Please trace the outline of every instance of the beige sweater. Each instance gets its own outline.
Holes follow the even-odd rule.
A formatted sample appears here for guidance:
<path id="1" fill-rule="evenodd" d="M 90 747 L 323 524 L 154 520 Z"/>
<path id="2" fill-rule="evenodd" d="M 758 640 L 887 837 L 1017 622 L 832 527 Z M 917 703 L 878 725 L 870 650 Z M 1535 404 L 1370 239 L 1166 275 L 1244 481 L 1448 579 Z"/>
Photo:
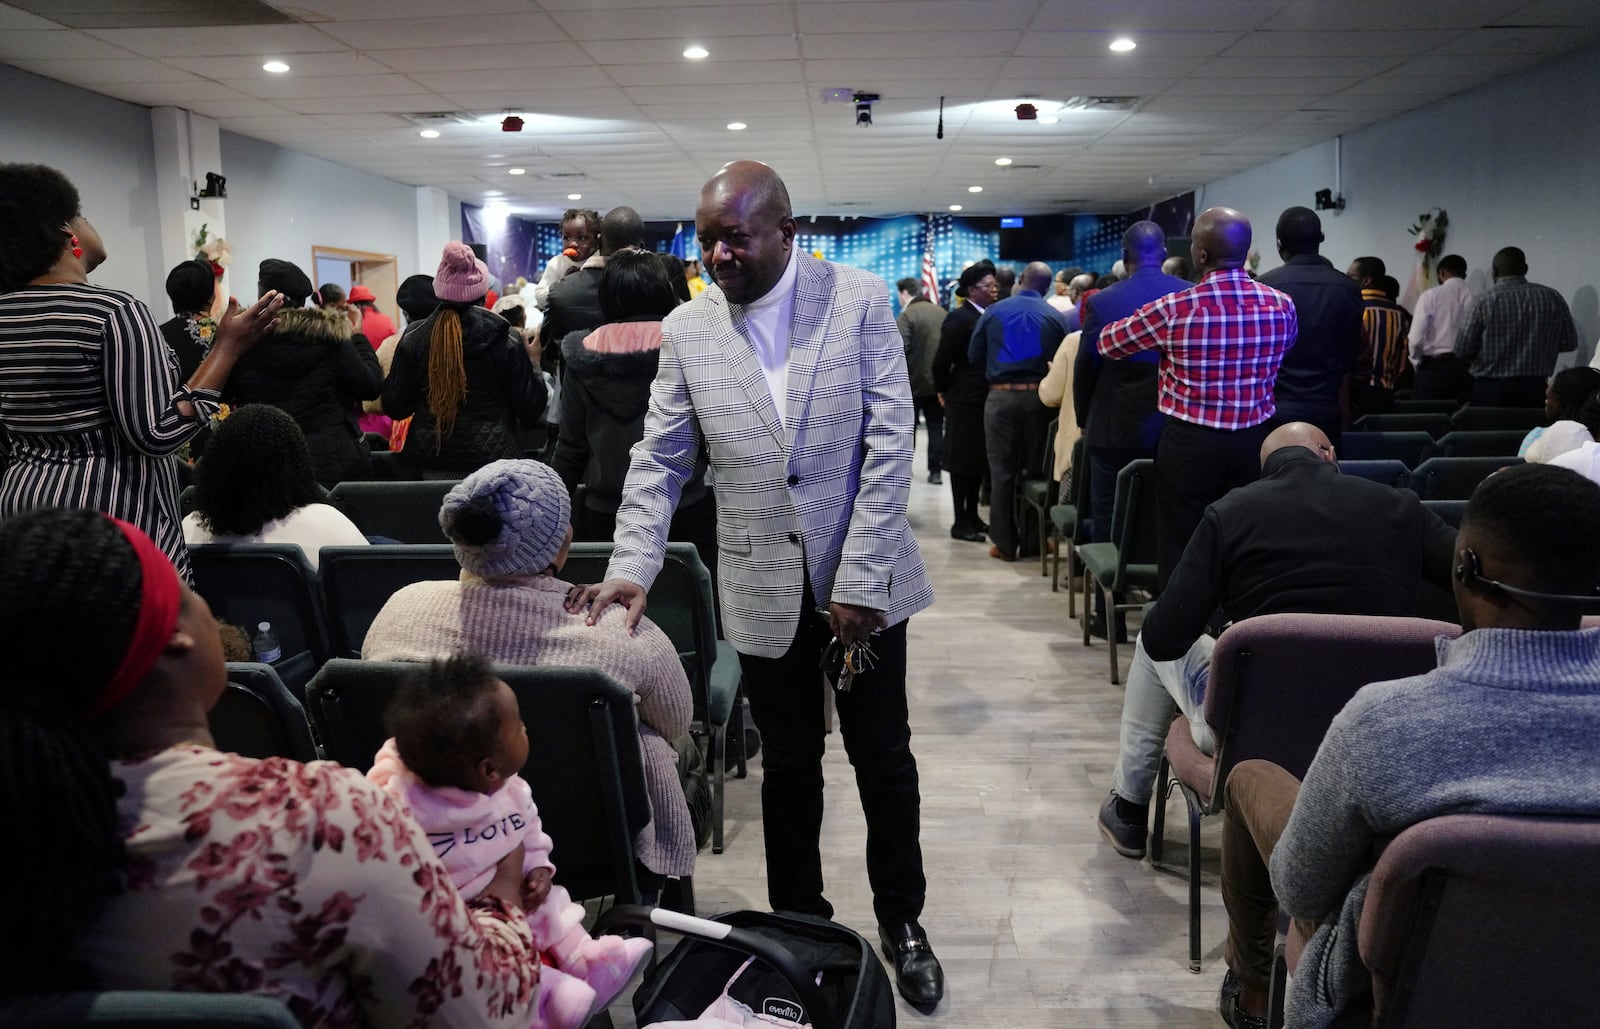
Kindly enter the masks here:
<path id="1" fill-rule="evenodd" d="M 638 859 L 656 874 L 681 877 L 693 874 L 696 849 L 687 805 L 678 776 L 676 755 L 668 741 L 689 732 L 693 702 L 687 678 L 670 639 L 646 618 L 631 637 L 624 626 L 624 609 L 610 606 L 594 627 L 585 626 L 583 616 L 568 614 L 562 605 L 570 585 L 549 575 L 488 582 L 464 572 L 460 581 L 431 581 L 412 584 L 395 593 L 375 618 L 363 645 L 363 658 L 375 660 L 425 661 L 468 650 L 498 664 L 594 667 L 635 691 L 638 701 L 640 743 L 652 818 L 635 840 Z"/>

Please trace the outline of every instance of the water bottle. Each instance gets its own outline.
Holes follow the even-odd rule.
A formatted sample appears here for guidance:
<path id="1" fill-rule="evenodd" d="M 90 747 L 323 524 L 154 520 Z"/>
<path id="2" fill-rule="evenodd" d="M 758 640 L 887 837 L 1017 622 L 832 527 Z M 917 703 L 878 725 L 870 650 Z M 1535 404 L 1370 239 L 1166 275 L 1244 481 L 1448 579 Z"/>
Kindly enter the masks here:
<path id="1" fill-rule="evenodd" d="M 258 661 L 270 664 L 276 663 L 282 657 L 281 644 L 278 637 L 272 629 L 270 622 L 264 621 L 258 623 L 256 634 L 252 638 L 252 646 Z"/>

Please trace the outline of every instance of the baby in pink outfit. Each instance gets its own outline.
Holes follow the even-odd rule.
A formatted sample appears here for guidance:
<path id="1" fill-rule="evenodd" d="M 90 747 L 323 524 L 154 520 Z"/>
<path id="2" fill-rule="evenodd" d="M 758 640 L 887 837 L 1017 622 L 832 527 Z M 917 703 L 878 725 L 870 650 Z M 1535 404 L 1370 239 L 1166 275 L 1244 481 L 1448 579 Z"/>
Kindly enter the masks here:
<path id="1" fill-rule="evenodd" d="M 523 846 L 524 903 L 533 938 L 544 959 L 534 1026 L 538 1029 L 578 1029 L 616 997 L 650 953 L 651 941 L 610 936 L 591 938 L 583 927 L 584 908 L 571 900 L 564 888 L 552 885 L 551 840 L 544 832 L 528 785 L 517 773 L 527 761 L 529 743 L 513 691 L 480 659 L 462 656 L 424 666 L 403 684 L 387 714 L 387 726 L 393 737 L 382 746 L 368 777 L 407 806 L 428 835 L 441 861 L 464 898 L 476 897 L 491 882 L 498 863 L 519 845 Z"/>

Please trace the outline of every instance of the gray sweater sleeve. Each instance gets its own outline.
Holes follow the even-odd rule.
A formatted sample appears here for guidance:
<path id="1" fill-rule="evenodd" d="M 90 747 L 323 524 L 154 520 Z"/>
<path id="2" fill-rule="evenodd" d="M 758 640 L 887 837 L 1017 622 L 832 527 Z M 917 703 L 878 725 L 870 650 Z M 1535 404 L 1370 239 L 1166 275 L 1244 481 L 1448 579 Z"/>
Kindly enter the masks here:
<path id="1" fill-rule="evenodd" d="M 1271 881 L 1282 908 L 1296 919 L 1324 920 L 1338 913 L 1350 888 L 1370 866 L 1376 837 L 1369 814 L 1356 798 L 1370 795 L 1359 783 L 1364 763 L 1372 758 L 1357 752 L 1357 735 L 1352 710 L 1363 706 L 1359 695 L 1335 719 L 1307 773 L 1287 825 L 1270 859 Z"/>

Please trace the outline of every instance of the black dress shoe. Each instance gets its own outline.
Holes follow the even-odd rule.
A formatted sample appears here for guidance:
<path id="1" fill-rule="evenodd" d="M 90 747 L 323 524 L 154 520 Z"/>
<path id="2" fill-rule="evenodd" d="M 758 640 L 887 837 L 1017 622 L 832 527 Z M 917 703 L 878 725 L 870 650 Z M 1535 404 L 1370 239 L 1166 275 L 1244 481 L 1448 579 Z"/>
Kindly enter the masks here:
<path id="1" fill-rule="evenodd" d="M 933 471 L 929 473 L 927 480 L 929 484 L 940 485 L 943 483 L 942 475 L 940 471 Z"/>
<path id="2" fill-rule="evenodd" d="M 978 532 L 983 534 L 987 534 L 989 528 L 989 524 L 979 519 L 974 524 Z"/>
<path id="3" fill-rule="evenodd" d="M 880 943 L 885 958 L 893 965 L 898 992 L 910 1004 L 924 1014 L 930 1014 L 936 1008 L 944 993 L 944 978 L 941 965 L 933 952 L 923 929 L 914 921 L 887 926 L 879 924 Z"/>
<path id="4" fill-rule="evenodd" d="M 950 532 L 951 539 L 973 542 L 984 542 L 987 538 L 983 532 L 968 526 L 956 525 L 951 527 Z"/>

